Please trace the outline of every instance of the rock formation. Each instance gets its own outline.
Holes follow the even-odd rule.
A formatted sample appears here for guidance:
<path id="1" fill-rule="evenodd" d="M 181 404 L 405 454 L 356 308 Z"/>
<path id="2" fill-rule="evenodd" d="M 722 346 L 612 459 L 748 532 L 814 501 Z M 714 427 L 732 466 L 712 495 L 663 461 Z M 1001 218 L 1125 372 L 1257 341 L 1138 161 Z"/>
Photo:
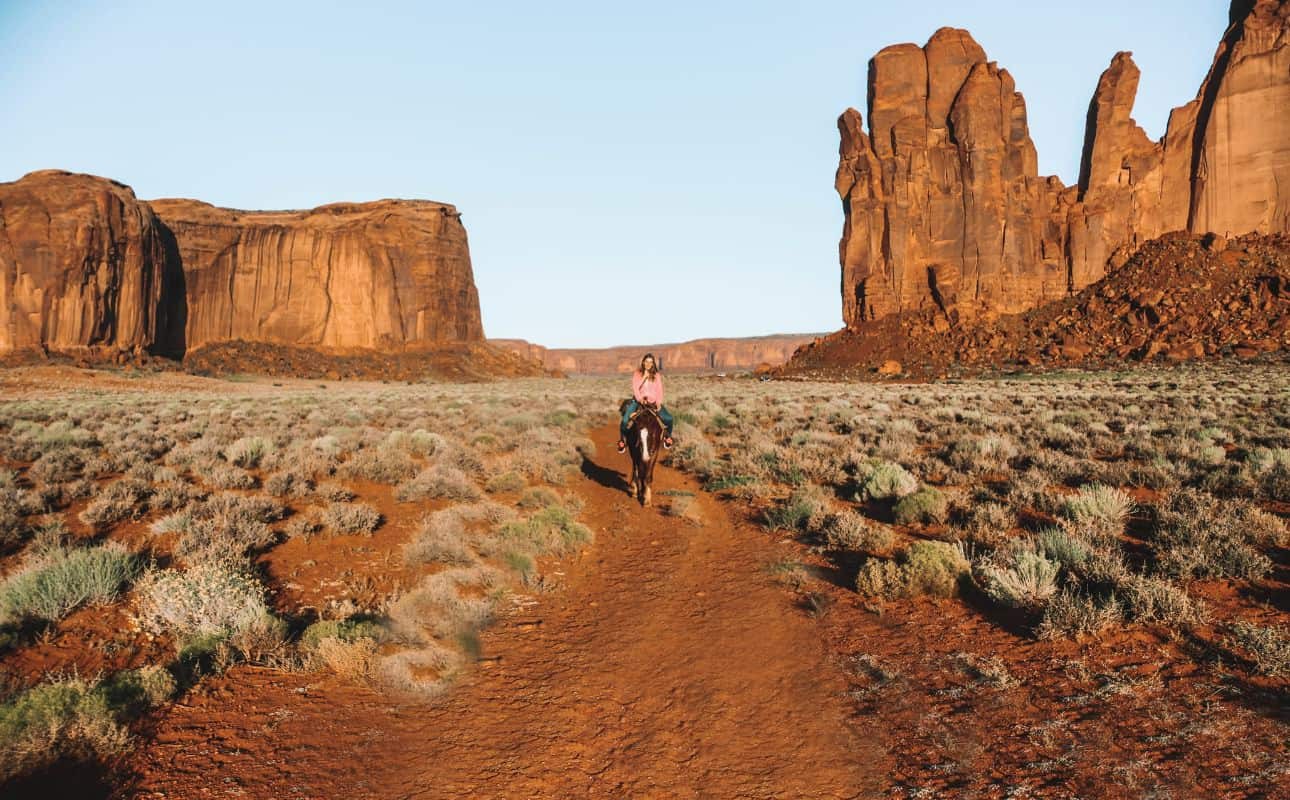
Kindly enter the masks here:
<path id="1" fill-rule="evenodd" d="M 447 342 L 483 342 L 483 332 L 464 228 L 453 206 L 425 201 L 387 200 L 369 203 L 328 205 L 309 211 L 249 212 L 222 209 L 192 200 L 138 201 L 128 186 L 93 176 L 46 170 L 0 186 L 0 352 L 30 349 L 64 350 L 99 347 L 179 356 L 205 344 L 238 341 L 337 350 L 368 349 L 387 351 L 421 348 Z"/>
<path id="2" fill-rule="evenodd" d="M 168 330 L 173 324 L 166 298 L 181 286 L 177 263 L 168 258 L 161 227 L 149 206 L 137 200 L 129 187 L 109 180 L 53 170 L 32 173 L 18 181 L 0 184 L 0 351 L 100 347 L 118 349 L 168 349 Z"/>
<path id="3" fill-rule="evenodd" d="M 483 341 L 483 330 L 464 228 L 453 206 L 425 201 L 388 200 L 358 204 L 334 204 L 307 211 L 251 212 L 222 209 L 192 200 L 157 200 L 151 204 L 173 235 L 184 267 L 187 307 L 187 347 L 193 348 L 214 342 L 239 340 L 340 349 L 358 348 L 388 350 L 446 341 Z"/>
<path id="4" fill-rule="evenodd" d="M 743 338 L 699 339 L 677 344 L 626 346 L 603 348 L 562 349 L 548 348 L 517 339 L 490 339 L 489 343 L 536 361 L 548 370 L 557 370 L 566 374 L 597 375 L 627 374 L 635 369 L 644 353 L 653 352 L 665 371 L 672 373 L 705 373 L 747 371 L 765 364 L 776 366 L 785 363 L 798 347 L 817 338 L 817 335 L 786 334 Z"/>
<path id="5" fill-rule="evenodd" d="M 1214 64 L 1196 99 L 1172 113 L 1165 137 L 1153 143 L 1131 117 L 1140 72 L 1127 52 L 1118 53 L 1102 77 L 1090 105 L 1079 182 L 1074 188 L 1037 174 L 1035 149 L 1028 132 L 1024 102 L 1007 71 L 997 67 L 965 30 L 941 29 L 921 48 L 909 43 L 885 48 L 869 64 L 869 134 L 858 111 L 849 108 L 840 118 L 840 162 L 836 182 L 846 216 L 840 250 L 844 318 L 849 327 L 893 313 L 919 311 L 941 326 L 1033 308 L 1087 286 L 1123 264 L 1141 242 L 1173 230 L 1270 233 L 1290 229 L 1290 0 L 1237 0 Z"/>

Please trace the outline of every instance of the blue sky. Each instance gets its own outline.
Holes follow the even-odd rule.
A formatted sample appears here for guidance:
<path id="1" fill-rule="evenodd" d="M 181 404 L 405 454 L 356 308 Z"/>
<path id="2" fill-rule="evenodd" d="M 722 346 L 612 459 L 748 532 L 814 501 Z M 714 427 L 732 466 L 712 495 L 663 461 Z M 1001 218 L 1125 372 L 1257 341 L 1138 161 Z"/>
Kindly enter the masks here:
<path id="1" fill-rule="evenodd" d="M 336 201 L 404 197 L 454 202 L 465 216 L 487 335 L 524 338 L 550 346 L 589 346 L 837 329 L 841 325 L 837 249 L 842 213 L 832 184 L 837 155 L 836 116 L 849 105 L 864 110 L 867 60 L 887 43 L 924 41 L 939 26 L 965 27 L 1014 78 L 1027 103 L 1041 170 L 1075 181 L 1087 105 L 1098 78 L 1116 50 L 1132 50 L 1143 73 L 1135 115 L 1153 139 L 1162 135 L 1169 109 L 1194 97 L 1228 18 L 1225 2 L 1088 0 L 1078 3 L 890 2 L 491 2 L 351 3 L 0 2 L 0 181 L 53 167 L 104 175 L 130 184 L 141 198 L 190 197 L 238 208 L 300 208 Z"/>

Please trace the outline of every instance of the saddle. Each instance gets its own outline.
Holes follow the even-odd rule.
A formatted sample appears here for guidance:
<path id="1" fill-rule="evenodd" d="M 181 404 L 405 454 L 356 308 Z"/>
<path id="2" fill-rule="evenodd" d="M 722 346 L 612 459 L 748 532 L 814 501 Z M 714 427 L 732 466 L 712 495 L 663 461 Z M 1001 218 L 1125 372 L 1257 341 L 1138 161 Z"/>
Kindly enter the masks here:
<path id="1" fill-rule="evenodd" d="M 650 413 L 662 426 L 663 422 L 658 410 L 638 403 L 638 408 L 628 417 L 628 424 L 629 428 L 643 413 Z"/>

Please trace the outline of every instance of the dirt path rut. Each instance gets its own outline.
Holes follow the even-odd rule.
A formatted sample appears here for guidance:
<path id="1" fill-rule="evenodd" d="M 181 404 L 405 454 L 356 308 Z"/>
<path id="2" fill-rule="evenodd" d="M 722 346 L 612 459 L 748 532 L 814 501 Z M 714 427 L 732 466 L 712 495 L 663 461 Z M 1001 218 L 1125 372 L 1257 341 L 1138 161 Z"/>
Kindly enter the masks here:
<path id="1" fill-rule="evenodd" d="M 370 697 L 326 722 L 328 733 L 308 719 L 327 701 L 315 693 L 313 709 L 259 736 L 306 736 L 311 728 L 326 741 L 259 744 L 275 764 L 263 777 L 249 764 L 236 768 L 236 787 L 243 796 L 307 796 L 329 783 L 328 796 L 395 798 L 845 798 L 873 796 L 876 751 L 847 727 L 842 678 L 828 662 L 816 627 L 765 569 L 783 551 L 765 533 L 733 523 L 727 509 L 681 473 L 662 467 L 656 475 L 655 491 L 693 491 L 699 524 L 665 516 L 656 508 L 640 508 L 625 495 L 627 459 L 614 453 L 615 428 L 605 427 L 592 435 L 599 451 L 573 487 L 586 503 L 581 519 L 596 532 L 596 543 L 565 567 L 565 585 L 522 612 L 508 615 L 484 635 L 482 666 L 431 706 L 381 710 Z M 149 781 L 145 773 L 139 796 L 179 796 L 185 787 L 164 779 L 163 763 Z M 200 794 L 214 796 L 215 776 L 234 767 L 227 761 L 206 773 L 194 763 L 182 766 L 194 779 L 211 781 Z M 336 760 L 356 762 L 343 770 Z"/>

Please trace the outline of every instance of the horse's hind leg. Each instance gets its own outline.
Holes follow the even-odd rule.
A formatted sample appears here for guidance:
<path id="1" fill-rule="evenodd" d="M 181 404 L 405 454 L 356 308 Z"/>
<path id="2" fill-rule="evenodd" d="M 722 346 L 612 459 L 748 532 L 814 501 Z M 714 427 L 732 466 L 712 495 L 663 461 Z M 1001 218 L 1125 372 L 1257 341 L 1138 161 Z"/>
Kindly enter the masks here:
<path id="1" fill-rule="evenodd" d="M 645 483 L 642 492 L 642 499 L 641 501 L 643 506 L 651 506 L 651 489 L 647 482 Z"/>

